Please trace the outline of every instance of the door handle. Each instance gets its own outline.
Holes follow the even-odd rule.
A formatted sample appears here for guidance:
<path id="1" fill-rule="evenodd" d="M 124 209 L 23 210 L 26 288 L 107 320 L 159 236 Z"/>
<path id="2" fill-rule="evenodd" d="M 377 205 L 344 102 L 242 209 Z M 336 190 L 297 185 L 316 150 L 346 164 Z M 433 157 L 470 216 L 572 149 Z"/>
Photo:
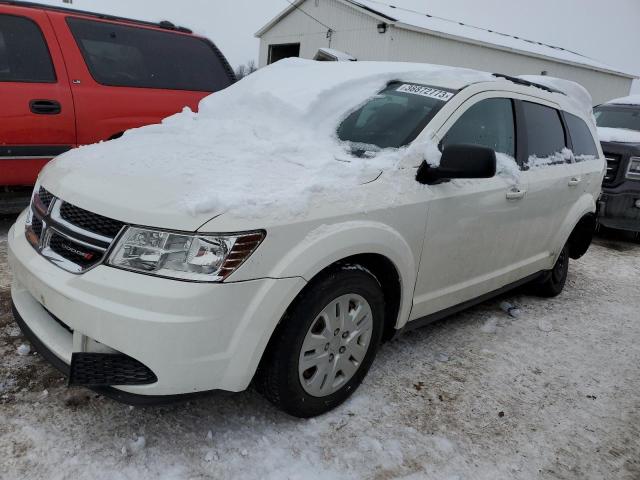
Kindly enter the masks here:
<path id="1" fill-rule="evenodd" d="M 514 187 L 514 188 L 508 191 L 506 195 L 507 200 L 520 200 L 524 198 L 526 194 L 526 190 L 523 190 L 517 187 Z"/>
<path id="2" fill-rule="evenodd" d="M 569 180 L 568 185 L 570 187 L 575 187 L 579 185 L 582 181 L 583 180 L 579 177 L 573 177 Z"/>
<path id="3" fill-rule="evenodd" d="M 42 115 L 56 115 L 62 113 L 62 108 L 60 103 L 56 101 L 52 100 L 32 100 L 29 105 L 31 113 Z"/>

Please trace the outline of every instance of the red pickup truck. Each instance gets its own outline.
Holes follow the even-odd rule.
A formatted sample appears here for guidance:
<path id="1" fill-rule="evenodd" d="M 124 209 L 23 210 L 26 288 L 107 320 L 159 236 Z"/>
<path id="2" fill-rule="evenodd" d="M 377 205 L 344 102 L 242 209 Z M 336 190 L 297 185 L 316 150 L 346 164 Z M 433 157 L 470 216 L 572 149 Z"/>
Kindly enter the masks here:
<path id="1" fill-rule="evenodd" d="M 0 132 L 0 213 L 22 205 L 43 166 L 52 158 L 74 147 L 119 137 L 128 129 L 155 123 L 187 106 L 195 110 L 203 97 L 227 87 L 235 81 L 234 73 L 224 56 L 210 40 L 192 34 L 190 30 L 165 22 L 157 24 L 25 2 L 0 0 Z"/>

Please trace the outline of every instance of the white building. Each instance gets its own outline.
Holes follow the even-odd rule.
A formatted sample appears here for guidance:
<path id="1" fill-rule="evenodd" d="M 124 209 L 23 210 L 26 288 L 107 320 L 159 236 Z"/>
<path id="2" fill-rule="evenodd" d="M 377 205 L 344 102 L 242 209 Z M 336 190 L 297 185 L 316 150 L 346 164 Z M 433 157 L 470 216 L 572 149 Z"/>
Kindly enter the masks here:
<path id="1" fill-rule="evenodd" d="M 392 6 L 379 1 L 367 0 L 295 0 L 293 4 L 261 29 L 256 35 L 261 40 L 260 67 L 289 56 L 313 59 L 321 48 L 343 52 L 359 60 L 383 60 L 430 63 L 464 67 L 511 75 L 548 75 L 578 82 L 589 90 L 596 104 L 617 97 L 628 95 L 635 76 L 571 51 L 532 40 L 512 36 Z"/>

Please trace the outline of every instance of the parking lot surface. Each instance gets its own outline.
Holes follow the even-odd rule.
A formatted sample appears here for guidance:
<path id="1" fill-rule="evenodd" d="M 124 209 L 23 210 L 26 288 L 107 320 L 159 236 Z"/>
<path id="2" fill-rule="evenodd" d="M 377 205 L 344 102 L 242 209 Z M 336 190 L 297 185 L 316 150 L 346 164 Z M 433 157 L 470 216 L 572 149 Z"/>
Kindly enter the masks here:
<path id="1" fill-rule="evenodd" d="M 385 344 L 363 386 L 345 406 L 316 420 L 300 421 L 283 415 L 252 391 L 228 396 L 215 395 L 172 407 L 139 409 L 126 407 L 82 390 L 68 390 L 59 374 L 29 350 L 10 314 L 10 277 L 6 256 L 6 238 L 11 219 L 0 219 L 0 479 L 239 479 L 564 479 L 640 479 L 640 245 L 615 236 L 600 238 L 586 257 L 572 264 L 566 292 L 551 301 L 516 292 Z M 505 300 L 519 307 L 521 314 L 514 319 L 499 307 Z"/>

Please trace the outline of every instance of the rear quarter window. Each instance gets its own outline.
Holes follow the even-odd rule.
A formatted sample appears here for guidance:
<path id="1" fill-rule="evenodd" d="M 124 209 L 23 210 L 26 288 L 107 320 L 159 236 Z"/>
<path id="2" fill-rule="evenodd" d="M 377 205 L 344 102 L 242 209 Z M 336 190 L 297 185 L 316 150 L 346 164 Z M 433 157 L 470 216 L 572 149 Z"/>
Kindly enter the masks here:
<path id="1" fill-rule="evenodd" d="M 585 121 L 578 117 L 571 114 L 565 113 L 565 119 L 571 138 L 573 149 L 576 159 L 580 160 L 580 157 L 598 157 L 599 155 L 598 150 L 591 131 Z"/>
<path id="2" fill-rule="evenodd" d="M 94 79 L 103 85 L 114 86 L 212 92 L 228 87 L 232 82 L 226 63 L 215 49 L 213 45 L 200 38 L 168 32 L 136 27 L 69 17 L 67 22 Z"/>
<path id="3" fill-rule="evenodd" d="M 526 122 L 527 139 L 528 149 L 528 156 L 530 160 L 534 157 L 540 159 L 551 157 L 563 151 L 566 147 L 566 137 L 560 114 L 556 109 L 530 102 L 524 101 L 522 104 Z"/>
<path id="4" fill-rule="evenodd" d="M 52 83 L 57 81 L 55 71 L 45 39 L 40 28 L 35 22 L 28 18 L 12 15 L 0 15 L 0 82 Z"/>

